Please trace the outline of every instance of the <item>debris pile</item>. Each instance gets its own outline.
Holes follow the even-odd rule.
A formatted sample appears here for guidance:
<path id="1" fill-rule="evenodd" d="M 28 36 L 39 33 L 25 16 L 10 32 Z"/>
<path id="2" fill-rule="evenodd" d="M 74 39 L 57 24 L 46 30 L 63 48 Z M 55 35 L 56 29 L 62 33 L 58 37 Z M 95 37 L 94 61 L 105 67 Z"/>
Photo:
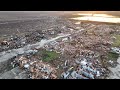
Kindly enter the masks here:
<path id="1" fill-rule="evenodd" d="M 0 50 L 3 51 L 9 50 L 12 49 L 16 49 L 24 46 L 27 45 L 26 40 L 26 38 L 22 37 L 18 37 L 17 35 L 13 36 L 11 35 L 8 39 L 1 41 L 0 45 L 1 43 L 1 49 Z"/>
<path id="2" fill-rule="evenodd" d="M 104 76 L 107 72 L 106 73 L 106 68 L 103 67 L 100 61 L 101 60 L 96 59 L 95 55 L 96 56 L 94 53 L 87 53 L 89 54 L 84 55 L 86 56 L 82 55 L 78 58 L 75 59 L 74 62 L 71 62 L 75 64 L 69 65 L 71 64 L 66 64 L 68 65 L 69 68 L 70 69 L 68 69 L 64 72 L 61 74 L 61 77 L 65 79 L 91 79 L 104 78 Z M 69 67 L 69 66 L 73 66 L 71 67 Z"/>
<path id="3" fill-rule="evenodd" d="M 120 54 L 120 48 L 115 47 L 111 47 L 112 52 L 119 54 Z"/>
<path id="4" fill-rule="evenodd" d="M 56 73 L 56 72 L 55 68 L 44 62 L 43 63 L 41 59 L 41 61 L 35 58 L 36 57 L 28 58 L 24 56 L 19 56 L 21 57 L 17 57 L 14 62 L 16 62 L 21 68 L 26 70 L 29 74 L 28 75 L 30 79 L 56 79 L 57 78 Z"/>

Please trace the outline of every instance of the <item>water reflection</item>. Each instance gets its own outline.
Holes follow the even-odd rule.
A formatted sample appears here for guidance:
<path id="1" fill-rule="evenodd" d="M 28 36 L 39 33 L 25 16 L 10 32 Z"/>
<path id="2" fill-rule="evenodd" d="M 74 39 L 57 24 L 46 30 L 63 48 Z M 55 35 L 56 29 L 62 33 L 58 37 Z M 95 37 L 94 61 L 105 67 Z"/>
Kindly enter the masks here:
<path id="1" fill-rule="evenodd" d="M 80 24 L 80 22 L 76 22 L 75 24 Z"/>
<path id="2" fill-rule="evenodd" d="M 80 20 L 93 21 L 102 22 L 115 23 L 120 23 L 120 17 L 110 15 L 106 14 L 89 14 L 79 13 L 75 15 L 79 15 L 79 17 L 71 18 L 69 19 Z"/>

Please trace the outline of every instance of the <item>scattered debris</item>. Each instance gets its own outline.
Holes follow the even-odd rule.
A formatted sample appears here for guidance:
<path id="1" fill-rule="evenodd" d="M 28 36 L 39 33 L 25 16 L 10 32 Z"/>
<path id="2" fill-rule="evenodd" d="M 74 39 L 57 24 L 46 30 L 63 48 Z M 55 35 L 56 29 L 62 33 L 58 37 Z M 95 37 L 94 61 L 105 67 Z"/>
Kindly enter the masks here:
<path id="1" fill-rule="evenodd" d="M 119 54 L 120 54 L 120 48 L 114 47 L 112 47 L 111 50 L 116 53 Z"/>
<path id="2" fill-rule="evenodd" d="M 14 67 L 18 66 L 22 69 L 27 71 L 30 79 L 56 79 L 60 78 L 65 79 L 93 79 L 104 78 L 106 77 L 107 69 L 103 64 L 104 63 L 102 58 L 99 58 L 103 55 L 107 55 L 107 53 L 111 51 L 115 53 L 120 54 L 120 48 L 118 47 L 112 47 L 112 42 L 110 38 L 110 35 L 115 31 L 109 27 L 111 26 L 106 25 L 89 23 L 79 22 L 77 22 L 74 24 L 68 21 L 68 24 L 58 25 L 54 25 L 45 29 L 36 30 L 28 32 L 20 36 L 18 35 L 12 35 L 7 39 L 1 41 L 0 44 L 0 52 L 2 52 L 0 55 L 4 55 L 4 53 L 10 53 L 12 49 L 19 49 L 19 53 L 11 64 Z M 38 47 L 27 50 L 27 48 L 30 48 L 30 45 L 37 42 L 38 42 L 38 46 Z M 111 58 L 108 62 L 109 64 L 113 65 L 114 61 L 113 62 Z M 49 41 L 48 39 L 49 43 L 46 43 L 48 38 L 53 38 L 53 37 L 57 37 L 55 38 Z M 24 51 L 20 48 L 23 47 L 28 46 L 24 49 L 27 51 L 22 52 Z M 39 42 L 42 42 L 42 47 L 40 47 L 41 43 L 39 45 Z M 69 35 L 65 37 L 61 36 L 63 35 Z M 116 39 L 116 37 L 112 37 L 112 39 Z M 64 23 L 64 20 L 60 22 Z M 55 36 L 61 35 L 58 37 Z M 59 76 L 58 74 L 59 71 Z"/>

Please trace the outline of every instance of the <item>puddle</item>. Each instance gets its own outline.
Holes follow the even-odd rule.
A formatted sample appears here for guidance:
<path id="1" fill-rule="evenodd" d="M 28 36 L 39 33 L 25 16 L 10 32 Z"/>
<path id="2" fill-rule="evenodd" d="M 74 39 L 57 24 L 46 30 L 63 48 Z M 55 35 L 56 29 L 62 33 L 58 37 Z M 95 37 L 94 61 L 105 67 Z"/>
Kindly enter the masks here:
<path id="1" fill-rule="evenodd" d="M 81 22 L 77 22 L 74 24 L 81 24 Z"/>
<path id="2" fill-rule="evenodd" d="M 91 14 L 87 14 L 81 13 L 83 14 L 77 13 L 79 14 L 75 14 L 79 16 L 74 18 L 69 18 L 72 19 L 77 20 L 90 21 L 102 22 L 111 23 L 120 23 L 120 17 L 115 16 L 106 14 L 93 14 L 89 13 Z M 79 24 L 79 22 L 76 22 L 76 24 Z"/>

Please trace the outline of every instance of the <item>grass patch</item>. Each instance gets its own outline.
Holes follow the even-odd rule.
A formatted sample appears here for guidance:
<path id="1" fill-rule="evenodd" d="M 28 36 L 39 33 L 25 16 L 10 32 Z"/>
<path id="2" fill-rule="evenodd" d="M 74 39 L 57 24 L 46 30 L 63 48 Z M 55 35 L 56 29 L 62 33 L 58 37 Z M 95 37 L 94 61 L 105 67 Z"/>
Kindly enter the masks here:
<path id="1" fill-rule="evenodd" d="M 38 54 L 41 58 L 43 61 L 48 62 L 56 59 L 59 58 L 60 54 L 55 52 L 56 51 L 50 51 L 44 50 L 40 50 L 38 53 Z"/>
<path id="2" fill-rule="evenodd" d="M 43 61 L 49 61 L 57 59 L 59 56 L 59 54 L 53 51 L 48 51 L 44 50 L 42 54 L 42 57 Z"/>
<path id="3" fill-rule="evenodd" d="M 116 39 L 113 43 L 112 46 L 115 47 L 120 47 L 120 35 L 112 35 L 117 38 Z"/>
<path id="4" fill-rule="evenodd" d="M 109 52 L 108 55 L 108 60 L 113 60 L 113 61 L 118 59 L 119 55 L 119 54 L 113 52 Z"/>

